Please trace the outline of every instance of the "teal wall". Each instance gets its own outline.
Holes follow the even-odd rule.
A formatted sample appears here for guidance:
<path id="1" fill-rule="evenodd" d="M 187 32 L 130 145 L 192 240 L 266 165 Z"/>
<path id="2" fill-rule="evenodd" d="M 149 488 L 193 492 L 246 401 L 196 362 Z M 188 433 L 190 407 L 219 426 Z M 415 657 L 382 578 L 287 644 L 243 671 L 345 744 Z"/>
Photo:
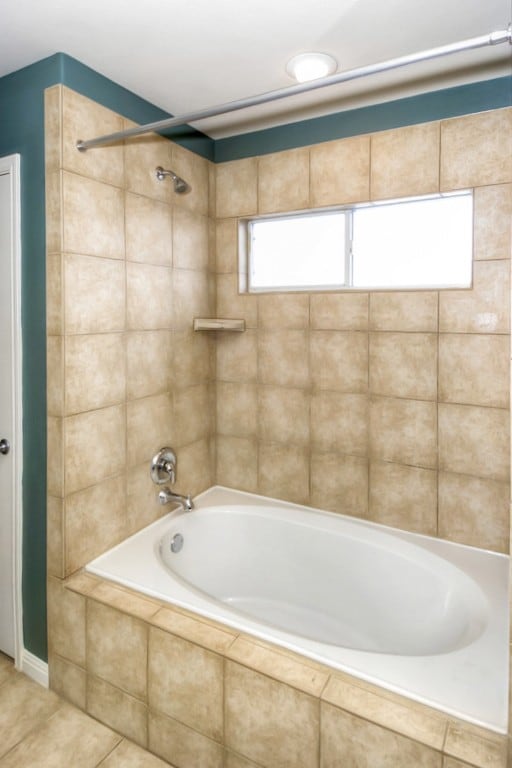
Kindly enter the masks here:
<path id="1" fill-rule="evenodd" d="M 19 153 L 21 157 L 22 323 L 23 353 L 23 556 L 22 586 L 24 643 L 27 650 L 43 660 L 47 660 L 46 614 L 46 398 L 45 213 L 44 138 L 44 89 L 58 83 L 62 83 L 137 122 L 146 123 L 169 117 L 166 113 L 64 54 L 57 54 L 0 79 L 0 156 Z M 185 125 L 169 134 L 176 141 L 203 156 L 213 159 L 213 140 Z"/>
<path id="2" fill-rule="evenodd" d="M 433 92 L 307 120 L 215 141 L 214 161 L 220 162 L 269 153 L 341 138 L 458 116 L 512 105 L 512 76 L 500 78 Z"/>
<path id="3" fill-rule="evenodd" d="M 60 53 L 0 79 L 0 156 L 17 153 L 21 154 L 22 221 L 23 422 L 24 459 L 23 490 L 23 618 L 25 648 L 43 660 L 47 659 L 46 624 L 46 441 L 45 224 L 44 167 L 44 89 L 59 82 L 138 123 L 152 122 L 170 116 L 165 112 L 68 56 Z M 216 163 L 374 131 L 512 105 L 512 77 L 506 77 L 368 107 L 215 141 L 187 126 L 163 134 Z"/>

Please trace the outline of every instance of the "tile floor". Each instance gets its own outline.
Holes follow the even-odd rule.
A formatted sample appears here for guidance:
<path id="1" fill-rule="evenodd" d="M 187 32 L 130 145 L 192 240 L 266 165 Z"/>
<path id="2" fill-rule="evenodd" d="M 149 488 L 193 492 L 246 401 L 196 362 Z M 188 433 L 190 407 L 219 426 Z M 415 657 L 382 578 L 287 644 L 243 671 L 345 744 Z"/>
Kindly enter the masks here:
<path id="1" fill-rule="evenodd" d="M 12 660 L 0 653 L 0 768 L 169 768 L 170 764 L 152 755 L 69 704 L 52 692 L 42 687 L 14 669 Z"/>

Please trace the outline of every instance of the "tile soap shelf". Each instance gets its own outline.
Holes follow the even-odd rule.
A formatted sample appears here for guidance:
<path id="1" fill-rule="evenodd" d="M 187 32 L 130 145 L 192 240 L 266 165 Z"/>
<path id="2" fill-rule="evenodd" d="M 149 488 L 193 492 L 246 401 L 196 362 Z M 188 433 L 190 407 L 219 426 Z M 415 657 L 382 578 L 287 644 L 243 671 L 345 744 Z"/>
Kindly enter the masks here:
<path id="1" fill-rule="evenodd" d="M 194 318 L 193 325 L 193 331 L 222 331 L 241 332 L 245 331 L 245 319 L 213 318 Z"/>

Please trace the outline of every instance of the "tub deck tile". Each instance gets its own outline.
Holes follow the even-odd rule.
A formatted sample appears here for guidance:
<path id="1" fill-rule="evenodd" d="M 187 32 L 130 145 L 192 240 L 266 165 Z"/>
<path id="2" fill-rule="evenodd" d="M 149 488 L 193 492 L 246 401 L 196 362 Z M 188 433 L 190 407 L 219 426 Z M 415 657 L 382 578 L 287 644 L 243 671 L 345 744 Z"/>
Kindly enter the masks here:
<path id="1" fill-rule="evenodd" d="M 450 757 L 445 756 L 443 759 L 443 764 L 442 768 L 475 768 L 468 763 L 460 761 Z"/>
<path id="2" fill-rule="evenodd" d="M 507 738 L 491 731 L 458 721 L 449 723 L 444 748 L 445 755 L 465 761 L 480 768 L 507 768 Z"/>
<path id="3" fill-rule="evenodd" d="M 415 742 L 428 766 L 435 765 L 442 759 L 443 768 L 506 768 L 507 752 L 506 737 L 447 716 L 424 705 L 311 660 L 305 659 L 298 654 L 249 635 L 241 634 L 213 620 L 198 616 L 191 612 L 139 594 L 135 591 L 80 571 L 66 580 L 65 585 L 70 591 L 86 597 L 91 605 L 105 604 L 150 626 L 156 627 L 225 657 L 227 668 L 237 668 L 237 663 L 249 673 L 272 680 L 321 701 L 326 712 L 352 717 L 371 726 L 386 729 L 390 737 L 405 738 L 407 744 Z M 208 756 L 208 761 L 216 767 L 220 756 L 216 753 Z M 154 751 L 164 757 L 163 751 L 155 747 Z M 226 744 L 228 754 L 234 745 Z M 328 768 L 328 760 L 321 768 Z"/>
<path id="4" fill-rule="evenodd" d="M 66 579 L 65 584 L 66 588 L 77 593 L 85 596 L 89 596 L 97 586 L 105 582 L 100 578 L 86 572 L 80 571 Z"/>
<path id="5" fill-rule="evenodd" d="M 152 625 L 188 640 L 210 650 L 220 653 L 225 653 L 236 638 L 238 633 L 225 628 L 216 627 L 212 622 L 203 621 L 168 608 L 162 608 L 151 619 Z"/>
<path id="6" fill-rule="evenodd" d="M 105 581 L 98 584 L 90 595 L 93 599 L 122 611 L 137 618 L 148 620 L 158 612 L 161 608 L 161 604 L 157 601 L 141 596 L 130 590 L 126 590 L 121 587 L 116 586 Z"/>
<path id="7" fill-rule="evenodd" d="M 149 750 L 178 768 L 223 768 L 223 749 L 222 745 L 174 719 L 155 711 L 149 711 Z"/>
<path id="8" fill-rule="evenodd" d="M 419 706 L 413 707 L 392 698 L 348 682 L 335 675 L 332 675 L 322 695 L 323 700 L 357 716 L 382 726 L 389 730 L 438 750 L 442 750 L 445 739 L 447 724 L 447 717 L 441 715 L 437 716 L 428 708 Z"/>
<path id="9" fill-rule="evenodd" d="M 232 661 L 226 661 L 225 676 L 225 744 L 226 748 L 246 757 L 265 768 L 318 768 L 320 725 L 320 710 L 318 698 L 305 693 Z"/>
<path id="10" fill-rule="evenodd" d="M 238 637 L 227 651 L 226 656 L 230 659 L 281 682 L 314 696 L 319 697 L 329 678 L 328 670 L 322 671 L 320 667 L 311 666 L 298 658 L 294 658 L 285 651 L 279 651 L 269 646 L 261 645 L 243 637 Z"/>
<path id="11" fill-rule="evenodd" d="M 441 768 L 443 759 L 441 752 L 407 737 L 365 719 L 354 716 L 326 702 L 322 702 L 321 729 L 321 753 L 320 768 Z"/>

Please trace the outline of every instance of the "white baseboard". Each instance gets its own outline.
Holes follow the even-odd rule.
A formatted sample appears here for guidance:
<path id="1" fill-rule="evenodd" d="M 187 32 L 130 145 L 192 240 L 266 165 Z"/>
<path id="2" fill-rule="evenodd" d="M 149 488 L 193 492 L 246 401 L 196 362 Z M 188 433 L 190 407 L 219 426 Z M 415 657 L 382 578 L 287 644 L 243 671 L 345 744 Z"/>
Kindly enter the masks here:
<path id="1" fill-rule="evenodd" d="M 23 649 L 17 664 L 17 668 L 24 673 L 30 678 L 44 687 L 48 688 L 49 684 L 48 664 L 40 659 L 36 656 L 25 649 Z"/>

